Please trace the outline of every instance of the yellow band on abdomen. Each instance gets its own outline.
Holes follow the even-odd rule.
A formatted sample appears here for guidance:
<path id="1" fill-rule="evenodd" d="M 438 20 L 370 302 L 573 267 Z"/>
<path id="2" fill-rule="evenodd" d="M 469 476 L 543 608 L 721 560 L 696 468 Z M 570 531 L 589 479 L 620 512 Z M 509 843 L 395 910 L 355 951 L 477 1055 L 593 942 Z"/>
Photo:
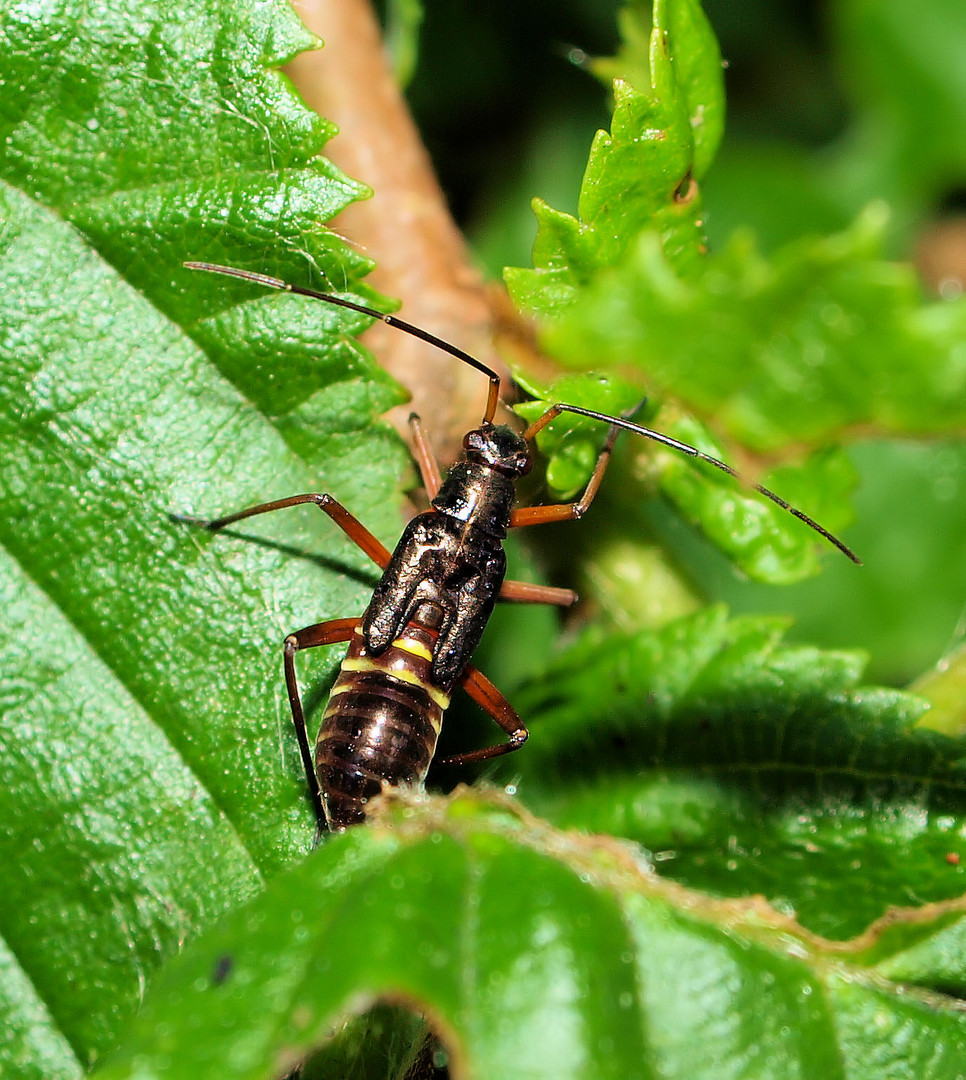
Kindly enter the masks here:
<path id="1" fill-rule="evenodd" d="M 406 669 L 389 671 L 372 658 L 363 657 L 361 658 L 347 658 L 342 662 L 341 670 L 346 673 L 359 672 L 366 673 L 377 672 L 422 689 L 443 712 L 449 707 L 450 697 L 435 687 L 427 683 L 416 674 Z M 353 688 L 350 680 L 346 685 L 341 685 L 337 682 L 330 693 L 330 698 Z"/>

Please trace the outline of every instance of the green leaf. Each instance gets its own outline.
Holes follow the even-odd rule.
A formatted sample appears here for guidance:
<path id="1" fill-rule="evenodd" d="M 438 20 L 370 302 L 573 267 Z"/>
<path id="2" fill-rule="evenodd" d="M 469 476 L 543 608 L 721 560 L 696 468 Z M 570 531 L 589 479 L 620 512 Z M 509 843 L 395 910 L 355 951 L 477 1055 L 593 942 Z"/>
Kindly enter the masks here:
<path id="1" fill-rule="evenodd" d="M 910 267 L 880 261 L 879 252 L 887 215 L 875 206 L 844 234 L 790 244 L 767 261 L 757 254 L 748 237 L 736 237 L 720 255 L 709 257 L 698 280 L 688 282 L 673 273 L 653 237 L 645 236 L 622 267 L 602 275 L 567 314 L 547 328 L 545 338 L 554 355 L 563 362 L 581 366 L 589 355 L 601 366 L 637 364 L 661 393 L 671 393 L 757 452 L 771 451 L 790 441 L 808 442 L 840 437 L 861 425 L 880 433 L 934 434 L 955 429 L 965 422 L 966 372 L 959 347 L 966 318 L 966 301 L 923 304 L 921 290 Z"/>
<path id="2" fill-rule="evenodd" d="M 614 83 L 614 107 L 611 132 L 597 132 L 581 187 L 577 217 L 550 208 L 540 200 L 533 201 L 539 227 L 533 255 L 534 269 L 507 269 L 504 278 L 518 306 L 545 314 L 563 310 L 598 270 L 619 263 L 634 237 L 643 227 L 657 231 L 671 265 L 685 275 L 696 272 L 704 245 L 697 181 L 710 164 L 723 125 L 723 93 L 720 59 L 714 38 L 696 0 L 659 0 L 654 5 L 646 69 L 640 56 L 641 16 L 632 8 L 625 9 L 622 27 L 631 40 L 628 51 L 605 69 L 622 75 Z"/>
<path id="3" fill-rule="evenodd" d="M 723 609 L 709 609 L 655 632 L 579 643 L 561 655 L 541 678 L 514 696 L 533 733 L 528 748 L 503 770 L 529 805 L 563 827 L 579 827 L 629 837 L 655 854 L 661 874 L 714 894 L 738 897 L 762 893 L 814 931 L 839 939 L 857 935 L 891 908 L 952 900 L 964 892 L 963 843 L 966 743 L 914 726 L 928 705 L 902 692 L 861 687 L 862 656 L 783 645 L 779 620 L 747 617 L 728 619 Z M 861 874 L 862 889 L 850 887 Z"/>
<path id="4" fill-rule="evenodd" d="M 646 83 L 649 94 L 617 93 L 613 136 L 594 144 L 583 191 L 580 221 L 553 211 L 534 249 L 535 271 L 510 271 L 507 280 L 518 301 L 552 318 L 543 331 L 543 343 L 553 358 L 578 370 L 605 365 L 627 372 L 637 368 L 659 394 L 670 394 L 757 453 L 770 452 L 794 440 L 817 452 L 804 466 L 760 478 L 762 483 L 831 530 L 847 522 L 843 507 L 855 479 L 845 457 L 824 450 L 823 441 L 841 435 L 843 410 L 856 404 L 841 401 L 845 388 L 862 397 L 864 409 L 873 396 L 858 379 L 845 386 L 835 374 L 844 349 L 866 349 L 864 370 L 870 370 L 879 343 L 863 336 L 872 311 L 852 309 L 882 303 L 882 266 L 870 267 L 870 283 L 855 282 L 856 264 L 875 245 L 876 222 L 863 224 L 844 237 L 791 250 L 772 264 L 757 256 L 746 240 L 733 243 L 721 257 L 708 258 L 699 244 L 684 263 L 678 255 L 683 233 L 673 240 L 662 222 L 666 207 L 656 194 L 677 166 L 676 152 L 692 157 L 689 176 L 706 170 L 717 144 L 722 114 L 713 88 L 720 87 L 720 61 L 701 11 L 692 4 L 654 4 L 654 25 L 645 66 L 644 33 L 638 9 L 626 9 L 623 18 L 625 50 L 604 69 Z M 741 493 L 728 476 L 660 450 L 648 468 L 648 478 L 750 578 L 785 585 L 817 572 L 815 536 L 775 504 Z M 569 498 L 586 480 L 602 438 L 545 433 L 540 445 L 549 458 L 550 487 Z M 695 419 L 650 407 L 656 429 L 719 459 L 732 459 Z M 552 401 L 573 401 L 563 383 L 543 392 L 528 419 Z M 949 404 L 958 392 L 952 333 L 944 333 L 950 356 Z M 911 317 L 910 280 L 891 275 Z M 594 214 L 604 217 L 622 238 L 616 246 L 604 236 Z M 894 399 L 909 402 L 912 374 L 904 371 Z M 650 133 L 661 130 L 662 138 L 649 157 L 639 157 Z M 607 412 L 607 393 L 580 403 Z M 827 403 L 826 416 L 815 400 L 820 392 Z M 924 357 L 916 373 L 920 378 L 931 358 Z M 676 50 L 671 60 L 664 50 L 669 40 Z M 556 430 L 574 428 L 570 418 Z M 645 187 L 651 194 L 634 201 Z"/>
<path id="5" fill-rule="evenodd" d="M 378 999 L 404 1000 L 429 1013 L 446 1040 L 454 1075 L 577 1078 L 720 1077 L 725 1074 L 955 1077 L 966 1048 L 966 1018 L 953 1001 L 931 988 L 929 971 L 915 984 L 895 985 L 880 972 L 910 936 L 885 927 L 854 943 L 836 944 L 811 935 L 759 899 L 720 902 L 661 880 L 632 849 L 611 840 L 558 832 L 497 800 L 466 794 L 448 801 L 389 805 L 375 825 L 339 836 L 187 950 L 157 982 L 124 1047 L 100 1074 L 106 1080 L 223 1076 L 227 1067 L 238 1080 L 281 1074 L 331 1033 L 340 1020 Z M 950 903 L 912 930 L 921 944 L 963 924 L 963 905 Z"/>
<path id="6" fill-rule="evenodd" d="M 326 219 L 366 191 L 316 156 L 332 129 L 299 105 L 275 68 L 312 41 L 284 3 L 202 8 L 160 2 L 69 6 L 42 12 L 8 7 L 0 17 L 0 457 L 4 463 L 0 499 L 0 770 L 0 849 L 8 869 L 0 897 L 0 1072 L 17 1076 L 73 1076 L 112 1045 L 154 969 L 192 935 L 308 849 L 313 829 L 281 681 L 280 647 L 284 634 L 316 620 L 361 612 L 373 579 L 371 564 L 325 521 L 294 511 L 217 538 L 177 521 L 178 514 L 209 518 L 265 499 L 319 489 L 332 491 L 387 540 L 399 529 L 394 498 L 404 452 L 394 435 L 374 421 L 402 395 L 350 337 L 365 321 L 180 268 L 185 258 L 208 258 L 304 280 L 315 265 L 350 291 L 367 265 L 325 226 Z M 305 672 L 309 688 L 336 663 L 327 654 Z"/>
<path id="7" fill-rule="evenodd" d="M 644 5 L 639 2 L 626 3 L 617 13 L 621 45 L 614 59 L 598 59 L 591 65 L 597 75 L 609 82 L 620 79 L 642 90 L 652 86 L 671 97 L 677 90 L 685 100 L 693 143 L 694 161 L 691 174 L 698 181 L 704 177 L 713 161 L 724 132 L 724 100 L 721 55 L 717 40 L 700 4 L 694 0 L 656 0 L 650 21 L 646 16 Z M 667 53 L 667 41 L 673 46 L 669 65 L 662 55 Z"/>

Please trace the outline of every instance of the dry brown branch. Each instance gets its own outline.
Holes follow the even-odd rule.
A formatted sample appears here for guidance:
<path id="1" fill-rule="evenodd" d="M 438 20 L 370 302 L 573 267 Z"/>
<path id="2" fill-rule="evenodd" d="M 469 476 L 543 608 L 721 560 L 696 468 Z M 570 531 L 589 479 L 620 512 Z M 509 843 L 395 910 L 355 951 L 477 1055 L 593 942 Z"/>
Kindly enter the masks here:
<path id="1" fill-rule="evenodd" d="M 288 71 L 309 106 L 339 125 L 340 134 L 327 145 L 326 154 L 349 175 L 373 187 L 373 199 L 353 205 L 335 220 L 334 227 L 379 264 L 369 279 L 376 288 L 403 301 L 401 316 L 501 368 L 492 346 L 494 316 L 479 274 L 472 266 L 464 239 L 454 224 L 418 132 L 387 63 L 378 26 L 368 0 L 293 0 L 295 9 L 310 30 L 324 40 L 325 48 L 298 56 Z M 465 431 L 479 423 L 487 388 L 481 376 L 433 349 L 385 326 L 374 326 L 363 339 L 380 361 L 412 394 L 412 402 L 389 415 L 402 428 L 413 409 L 431 419 L 434 441 L 444 461 L 452 457 Z"/>

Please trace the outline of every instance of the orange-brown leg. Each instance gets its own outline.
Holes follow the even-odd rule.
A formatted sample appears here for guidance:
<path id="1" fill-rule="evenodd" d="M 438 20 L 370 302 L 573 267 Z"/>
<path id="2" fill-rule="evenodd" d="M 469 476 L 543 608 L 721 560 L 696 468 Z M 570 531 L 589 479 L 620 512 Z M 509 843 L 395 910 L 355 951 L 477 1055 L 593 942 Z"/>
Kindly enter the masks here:
<path id="1" fill-rule="evenodd" d="M 288 636 L 284 643 L 284 665 L 286 682 L 297 740 L 318 825 L 318 836 L 327 828 L 294 665 L 294 654 L 300 650 L 350 640 L 361 619 L 355 617 L 329 620 L 306 628 Z M 197 523 L 211 531 L 218 531 L 237 522 L 262 514 L 306 504 L 315 505 L 340 527 L 347 536 L 384 571 L 391 558 L 391 553 L 367 528 L 335 499 L 324 493 L 306 493 L 257 505 L 217 519 Z"/>
<path id="2" fill-rule="evenodd" d="M 409 418 L 412 431 L 413 443 L 412 452 L 418 466 L 425 490 L 430 501 L 435 498 L 441 485 L 442 479 L 439 465 L 431 449 L 427 435 L 420 418 L 417 414 L 413 413 Z"/>
<path id="3" fill-rule="evenodd" d="M 576 519 L 581 517 L 593 502 L 611 457 L 613 447 L 620 429 L 612 425 L 597 460 L 592 474 L 580 500 L 570 503 L 518 508 L 511 512 L 510 527 L 521 527 Z M 547 603 L 563 606 L 571 606 L 577 602 L 577 594 L 571 590 L 513 581 L 504 581 L 499 599 L 530 603 Z M 531 429 L 540 430 L 535 423 Z"/>
<path id="4" fill-rule="evenodd" d="M 510 527 L 519 527 L 579 519 L 587 510 L 594 500 L 610 460 L 616 439 L 621 429 L 615 425 L 611 425 L 605 442 L 599 454 L 593 471 L 581 498 L 574 502 L 541 506 L 524 507 L 514 510 L 511 515 Z M 556 414 L 552 408 L 541 418 L 544 422 L 537 421 L 527 432 L 528 438 L 548 422 L 544 417 L 552 418 Z"/>
<path id="5" fill-rule="evenodd" d="M 210 521 L 197 522 L 210 531 L 218 531 L 237 522 L 254 516 L 304 504 L 315 505 L 334 521 L 350 539 L 382 569 L 386 569 L 392 554 L 365 526 L 330 495 L 322 493 L 306 493 L 262 504 Z"/>
<path id="6" fill-rule="evenodd" d="M 438 760 L 441 765 L 462 765 L 504 755 L 520 748 L 527 740 L 529 733 L 512 706 L 494 685 L 477 669 L 471 666 L 466 668 L 460 678 L 460 683 L 474 701 L 484 709 L 509 736 L 508 742 Z"/>
<path id="7" fill-rule="evenodd" d="M 305 771 L 312 803 L 317 820 L 317 839 L 326 828 L 326 821 L 300 694 L 298 686 L 294 659 L 297 651 L 351 640 L 361 620 L 359 617 L 330 620 L 310 626 L 288 636 L 284 643 L 284 667 L 287 689 L 300 753 Z"/>
<path id="8" fill-rule="evenodd" d="M 578 601 L 578 596 L 573 590 L 513 580 L 505 580 L 500 588 L 499 600 L 521 603 L 544 603 L 567 607 L 574 605 Z"/>

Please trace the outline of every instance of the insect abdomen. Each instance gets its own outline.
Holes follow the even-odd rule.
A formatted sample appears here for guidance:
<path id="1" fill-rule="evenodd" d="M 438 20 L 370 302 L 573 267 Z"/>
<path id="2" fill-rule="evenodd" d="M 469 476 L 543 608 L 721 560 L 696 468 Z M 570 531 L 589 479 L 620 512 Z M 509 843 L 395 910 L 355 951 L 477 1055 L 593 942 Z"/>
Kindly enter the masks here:
<path id="1" fill-rule="evenodd" d="M 412 623 L 381 655 L 370 656 L 358 631 L 352 640 L 340 673 L 332 689 L 316 745 L 315 762 L 325 813 L 331 830 L 341 830 L 364 819 L 366 802 L 382 790 L 383 785 L 422 784 L 433 756 L 448 695 L 431 684 L 430 673 L 436 634 Z"/>

